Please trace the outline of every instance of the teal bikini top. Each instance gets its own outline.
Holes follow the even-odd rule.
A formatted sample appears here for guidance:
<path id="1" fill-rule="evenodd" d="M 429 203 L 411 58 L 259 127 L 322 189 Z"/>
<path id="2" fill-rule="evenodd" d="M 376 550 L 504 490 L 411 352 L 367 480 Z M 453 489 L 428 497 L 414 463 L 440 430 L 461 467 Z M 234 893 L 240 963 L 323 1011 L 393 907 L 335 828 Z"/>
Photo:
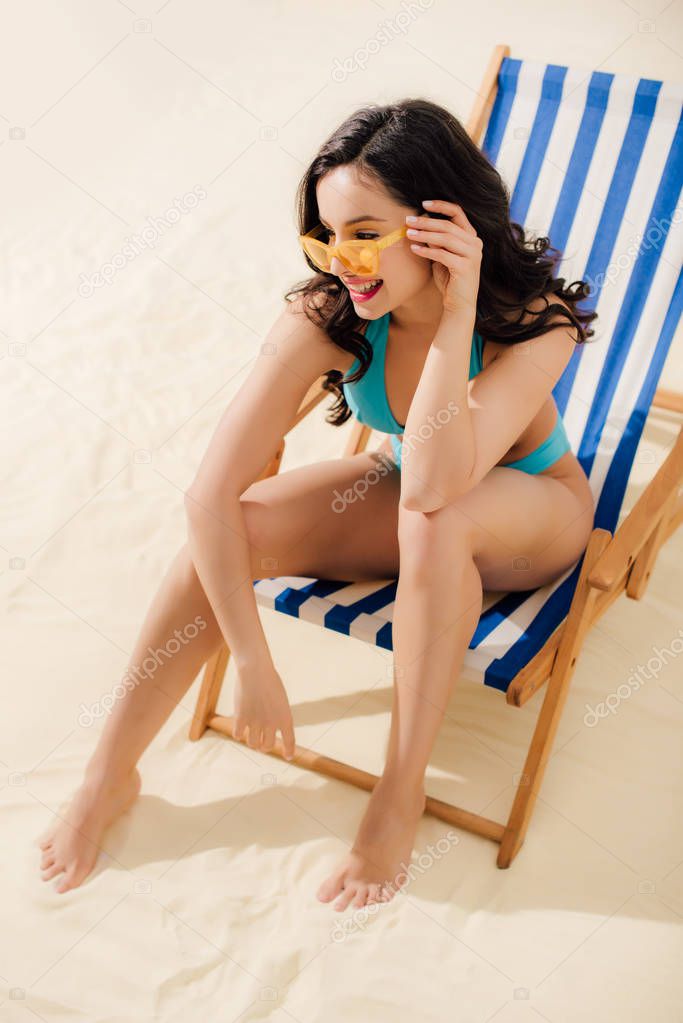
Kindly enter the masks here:
<path id="1" fill-rule="evenodd" d="M 365 336 L 372 346 L 373 355 L 369 368 L 360 380 L 342 385 L 346 400 L 351 410 L 359 421 L 377 431 L 389 434 L 403 434 L 405 426 L 397 422 L 389 407 L 385 386 L 385 355 L 388 335 L 390 312 L 375 320 L 368 321 Z M 482 357 L 483 341 L 479 333 L 474 331 L 471 349 L 469 375 L 470 379 L 481 371 L 483 367 Z M 348 373 L 355 372 L 360 365 L 360 361 L 357 357 Z"/>

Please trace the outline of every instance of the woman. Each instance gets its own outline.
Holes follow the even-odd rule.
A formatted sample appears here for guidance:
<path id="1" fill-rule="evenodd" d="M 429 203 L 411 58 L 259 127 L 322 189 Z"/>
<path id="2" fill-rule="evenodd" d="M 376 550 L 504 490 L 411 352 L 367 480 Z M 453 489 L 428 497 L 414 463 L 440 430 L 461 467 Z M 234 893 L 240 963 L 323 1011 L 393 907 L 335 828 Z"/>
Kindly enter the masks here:
<path id="1" fill-rule="evenodd" d="M 249 376 L 221 419 L 186 497 L 188 540 L 175 557 L 143 623 L 128 673 L 153 649 L 193 621 L 205 623 L 192 639 L 115 704 L 74 799 L 41 842 L 43 878 L 59 876 L 57 892 L 80 885 L 95 863 L 104 828 L 134 800 L 140 788 L 137 760 L 220 643 L 227 641 L 237 668 L 233 733 L 254 749 L 295 755 L 294 729 L 287 695 L 269 652 L 256 605 L 252 582 L 265 576 L 290 575 L 354 580 L 399 577 L 393 623 L 395 686 L 385 769 L 370 798 L 351 851 L 318 888 L 317 897 L 339 909 L 392 898 L 409 857 L 425 802 L 424 773 L 455 681 L 481 612 L 483 590 L 532 589 L 557 578 L 581 556 L 593 525 L 594 503 L 587 478 L 571 451 L 551 393 L 595 313 L 577 310 L 588 288 L 554 278 L 548 238 L 530 242 L 510 217 L 508 194 L 499 175 L 450 112 L 422 98 L 394 104 L 362 108 L 345 121 L 324 144 L 300 183 L 298 201 L 300 237 L 315 275 L 290 291 Z M 394 436 L 377 451 L 317 462 L 259 481 L 312 383 L 325 374 L 325 385 L 338 397 L 329 421 L 340 426 L 354 409 L 359 418 Z M 339 494 L 359 497 L 339 503 Z"/>

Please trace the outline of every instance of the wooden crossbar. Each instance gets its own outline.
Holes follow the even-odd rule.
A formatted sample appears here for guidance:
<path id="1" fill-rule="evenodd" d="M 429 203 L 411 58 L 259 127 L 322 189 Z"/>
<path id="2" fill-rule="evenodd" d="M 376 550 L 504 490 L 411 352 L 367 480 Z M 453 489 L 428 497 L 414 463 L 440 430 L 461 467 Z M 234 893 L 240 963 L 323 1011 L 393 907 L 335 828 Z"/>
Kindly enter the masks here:
<path id="1" fill-rule="evenodd" d="M 372 791 L 379 779 L 376 775 L 320 754 L 313 750 L 297 745 L 293 761 L 288 761 L 284 758 L 281 740 L 277 737 L 275 747 L 265 755 L 274 756 L 301 767 L 353 785 L 367 791 Z M 475 833 L 481 836 L 501 842 L 505 829 L 504 825 L 429 796 L 426 796 L 425 812 L 455 826 Z M 233 739 L 233 720 L 232 716 L 214 714 L 205 726 Z"/>

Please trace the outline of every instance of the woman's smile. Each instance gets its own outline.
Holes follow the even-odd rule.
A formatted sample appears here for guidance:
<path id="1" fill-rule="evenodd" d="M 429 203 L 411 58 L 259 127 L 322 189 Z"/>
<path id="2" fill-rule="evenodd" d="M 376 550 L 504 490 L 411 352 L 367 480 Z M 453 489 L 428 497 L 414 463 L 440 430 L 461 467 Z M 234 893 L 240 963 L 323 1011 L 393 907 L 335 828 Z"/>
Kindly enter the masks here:
<path id="1" fill-rule="evenodd" d="M 355 302 L 365 302 L 376 295 L 384 283 L 381 279 L 376 279 L 363 284 L 357 284 L 353 287 L 350 283 L 346 285 L 349 291 L 351 299 Z"/>

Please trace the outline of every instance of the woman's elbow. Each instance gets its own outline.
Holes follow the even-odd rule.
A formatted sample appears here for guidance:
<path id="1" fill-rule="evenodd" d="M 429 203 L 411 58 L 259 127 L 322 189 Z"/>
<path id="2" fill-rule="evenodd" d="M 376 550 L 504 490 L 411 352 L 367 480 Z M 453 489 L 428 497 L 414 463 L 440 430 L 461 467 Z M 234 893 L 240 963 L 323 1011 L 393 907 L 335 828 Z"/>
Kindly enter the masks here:
<path id="1" fill-rule="evenodd" d="M 184 503 L 186 520 L 194 526 L 203 522 L 207 521 L 207 516 L 211 519 L 221 519 L 226 507 L 230 500 L 232 493 L 229 489 L 223 488 L 219 490 L 215 488 L 210 488 L 195 483 L 188 488 L 184 495 Z"/>
<path id="2" fill-rule="evenodd" d="M 185 514 L 187 519 L 194 520 L 197 516 L 198 511 L 205 507 L 206 503 L 206 495 L 202 488 L 192 485 L 184 492 L 184 502 Z"/>

